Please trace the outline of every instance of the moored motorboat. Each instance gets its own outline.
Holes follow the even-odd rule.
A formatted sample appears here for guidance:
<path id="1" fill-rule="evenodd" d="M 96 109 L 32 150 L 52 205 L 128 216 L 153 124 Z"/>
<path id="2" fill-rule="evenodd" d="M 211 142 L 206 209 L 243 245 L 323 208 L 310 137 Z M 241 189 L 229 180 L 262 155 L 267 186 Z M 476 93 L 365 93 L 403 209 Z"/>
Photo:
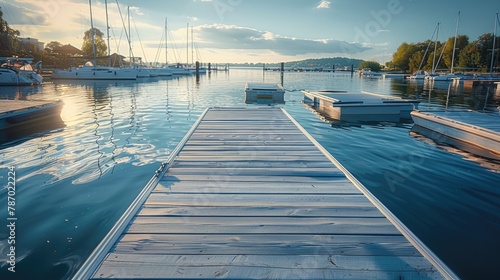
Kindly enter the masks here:
<path id="1" fill-rule="evenodd" d="M 21 58 L 11 57 L 7 58 L 3 57 L 4 58 L 0 58 L 0 85 L 16 86 L 17 85 L 36 85 L 41 84 L 43 80 L 42 76 L 35 72 L 31 66 L 32 60 L 29 58 Z"/>

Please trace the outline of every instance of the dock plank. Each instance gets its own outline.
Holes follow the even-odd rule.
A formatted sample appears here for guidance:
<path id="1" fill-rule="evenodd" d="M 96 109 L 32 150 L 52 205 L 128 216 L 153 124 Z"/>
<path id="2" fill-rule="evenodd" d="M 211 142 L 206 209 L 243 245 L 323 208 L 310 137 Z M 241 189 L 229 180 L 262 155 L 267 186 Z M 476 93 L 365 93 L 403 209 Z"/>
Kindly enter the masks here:
<path id="1" fill-rule="evenodd" d="M 282 110 L 274 108 L 250 108 L 244 109 L 216 108 L 207 111 L 180 149 L 173 156 L 167 172 L 157 178 L 147 197 L 117 237 L 89 275 L 94 279 L 112 278 L 127 279 L 208 279 L 221 278 L 244 279 L 442 279 L 441 271 L 422 255 L 421 251 L 366 196 L 366 190 L 358 188 L 339 166 L 334 164 Z"/>
<path id="2" fill-rule="evenodd" d="M 312 207 L 290 206 L 254 206 L 250 207 L 234 206 L 195 206 L 191 207 L 173 206 L 144 206 L 136 216 L 182 216 L 189 217 L 193 216 L 200 217 L 228 216 L 235 217 L 290 217 L 357 217 L 384 217 L 378 210 L 370 206 L 366 207 L 359 207 L 348 206 L 342 207 L 326 206 L 322 207 L 316 206 Z"/>
<path id="3" fill-rule="evenodd" d="M 298 239 L 287 241 L 285 236 L 283 242 L 268 242 L 257 239 L 250 241 L 253 243 L 239 242 L 233 240 L 216 242 L 190 242 L 189 240 L 176 242 L 150 242 L 143 240 L 136 242 L 123 241 L 114 249 L 114 253 L 127 254 L 125 253 L 160 255 L 167 253 L 171 254 L 176 254 L 197 255 L 201 253 L 207 255 L 215 254 L 216 255 L 279 255 L 332 255 L 355 256 L 399 256 L 410 257 L 420 254 L 413 246 L 407 242 L 396 242 L 374 243 L 372 242 L 362 243 L 357 240 L 349 241 L 340 241 L 336 243 L 322 244 L 317 240 L 313 240 L 309 241 L 306 235 L 301 235 L 303 239 Z M 390 244 L 392 250 L 384 250 Z"/>
<path id="4" fill-rule="evenodd" d="M 421 258 L 404 256 L 405 257 L 383 256 L 377 257 L 378 261 L 373 263 L 372 257 L 362 256 L 350 256 L 334 255 L 330 256 L 310 255 L 291 255 L 287 256 L 279 255 L 209 255 L 205 256 L 193 255 L 142 255 L 141 259 L 147 263 L 161 265 L 174 263 L 176 266 L 195 267 L 206 265 L 206 258 L 211 259 L 213 266 L 235 266 L 237 265 L 251 267 L 272 267 L 285 269 L 290 268 L 289 263 L 293 263 L 295 268 L 303 268 L 320 269 L 331 266 L 341 270 L 362 270 L 373 271 L 400 270 L 412 271 L 414 266 L 421 266 L 421 272 L 425 272 L 436 273 L 435 269 L 426 265 L 425 261 Z M 109 259 L 116 263 L 133 263 L 134 259 L 128 254 L 119 254 L 113 253 Z"/>
<path id="5" fill-rule="evenodd" d="M 376 261 L 371 257 L 362 256 L 322 255 L 306 255 L 294 256 L 272 255 L 267 256 L 257 255 L 205 255 L 201 256 L 187 255 L 143 255 L 135 256 L 152 269 L 145 271 L 134 272 L 130 267 L 134 267 L 135 260 L 126 254 L 112 254 L 105 263 L 108 269 L 101 272 L 100 277 L 107 277 L 132 278 L 136 275 L 145 276 L 152 279 L 160 275 L 168 275 L 173 278 L 184 279 L 203 279 L 226 278 L 251 279 L 399 279 L 402 273 L 409 279 L 428 279 L 439 278 L 439 273 L 417 257 L 405 257 L 383 256 L 376 257 Z"/>
<path id="6" fill-rule="evenodd" d="M 178 181 L 172 178 L 172 181 L 162 180 L 152 192 L 185 193 L 231 193 L 278 194 L 282 193 L 297 194 L 362 194 L 359 190 L 352 189 L 351 183 L 346 179 L 339 178 L 338 180 L 335 180 L 335 187 L 332 186 L 332 183 L 316 182 L 275 182 L 270 186 L 263 186 L 261 182 L 255 181 L 249 182 L 239 181 L 192 181 Z"/>
<path id="7" fill-rule="evenodd" d="M 161 205 L 206 206 L 210 205 L 217 206 L 299 206 L 303 207 L 310 206 L 354 206 L 358 207 L 371 205 L 366 198 L 359 194 L 351 195 L 326 195 L 322 194 L 306 195 L 296 194 L 292 195 L 270 194 L 234 194 L 212 193 L 187 194 L 165 193 L 153 192 L 150 196 L 145 205 Z"/>

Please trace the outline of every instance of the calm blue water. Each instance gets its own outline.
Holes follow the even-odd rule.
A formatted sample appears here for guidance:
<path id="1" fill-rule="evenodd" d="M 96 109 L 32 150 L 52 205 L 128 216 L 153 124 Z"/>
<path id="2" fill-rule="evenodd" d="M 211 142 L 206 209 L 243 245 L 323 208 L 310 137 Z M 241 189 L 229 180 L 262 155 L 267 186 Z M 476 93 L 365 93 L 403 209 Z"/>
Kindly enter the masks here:
<path id="1" fill-rule="evenodd" d="M 3 135 L 0 146 L 0 183 L 6 186 L 9 166 L 16 167 L 16 273 L 8 272 L 7 190 L 2 188 L 0 195 L 0 234 L 0 279 L 66 279 L 71 277 L 124 211 L 205 108 L 211 106 L 244 106 L 243 89 L 245 82 L 279 82 L 279 73 L 270 72 L 264 73 L 259 69 L 232 69 L 229 73 L 221 72 L 203 76 L 198 82 L 192 77 L 121 82 L 57 82 L 23 89 L 0 87 L 0 98 L 62 99 L 65 103 L 59 122 L 55 121 L 42 128 L 32 128 L 37 133 L 16 139 L 13 135 Z M 496 278 L 500 255 L 500 163 L 479 158 L 445 145 L 440 145 L 412 131 L 412 124 L 378 124 L 350 126 L 327 123 L 302 103 L 303 95 L 298 91 L 287 92 L 285 108 L 321 143 L 425 243 L 461 277 L 471 279 Z M 420 108 L 435 110 L 446 106 L 447 85 L 435 85 L 433 91 L 426 85 L 397 80 L 364 79 L 339 72 L 333 73 L 285 73 L 285 88 L 292 90 L 363 90 L 408 98 L 423 99 Z M 485 109 L 497 114 L 496 105 L 484 95 L 453 94 L 447 103 L 449 108 Z"/>

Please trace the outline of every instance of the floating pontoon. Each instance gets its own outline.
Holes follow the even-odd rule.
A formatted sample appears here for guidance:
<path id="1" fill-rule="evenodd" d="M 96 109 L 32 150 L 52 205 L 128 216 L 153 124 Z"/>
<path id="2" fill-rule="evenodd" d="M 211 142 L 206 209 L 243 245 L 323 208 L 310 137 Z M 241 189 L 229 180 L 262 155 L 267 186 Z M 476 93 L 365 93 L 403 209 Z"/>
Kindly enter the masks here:
<path id="1" fill-rule="evenodd" d="M 272 103 L 285 103 L 284 99 L 284 95 L 285 91 L 281 85 L 277 84 L 247 83 L 245 87 L 245 103 L 269 104 Z"/>
<path id="2" fill-rule="evenodd" d="M 309 91 L 303 91 L 304 95 L 304 102 L 309 104 L 316 110 L 324 115 L 336 120 L 352 122 L 398 122 L 406 120 L 411 120 L 410 112 L 419 105 L 419 101 L 415 100 L 409 100 L 388 96 L 366 92 L 326 91 L 311 92 Z"/>

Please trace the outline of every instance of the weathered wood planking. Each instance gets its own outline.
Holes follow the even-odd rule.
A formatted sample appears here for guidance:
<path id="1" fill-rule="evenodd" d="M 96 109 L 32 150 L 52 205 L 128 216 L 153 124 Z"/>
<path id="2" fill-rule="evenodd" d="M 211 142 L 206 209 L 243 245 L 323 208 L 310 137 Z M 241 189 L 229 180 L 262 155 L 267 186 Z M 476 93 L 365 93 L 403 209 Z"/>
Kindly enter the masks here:
<path id="1" fill-rule="evenodd" d="M 165 175 L 160 177 L 151 190 L 149 196 L 120 237 L 93 273 L 93 278 L 148 279 L 209 279 L 218 278 L 251 279 L 439 279 L 444 277 L 395 226 L 366 196 L 365 190 L 361 190 L 318 148 L 304 134 L 282 110 L 271 108 L 238 109 L 220 108 L 208 111 L 172 163 Z"/>

